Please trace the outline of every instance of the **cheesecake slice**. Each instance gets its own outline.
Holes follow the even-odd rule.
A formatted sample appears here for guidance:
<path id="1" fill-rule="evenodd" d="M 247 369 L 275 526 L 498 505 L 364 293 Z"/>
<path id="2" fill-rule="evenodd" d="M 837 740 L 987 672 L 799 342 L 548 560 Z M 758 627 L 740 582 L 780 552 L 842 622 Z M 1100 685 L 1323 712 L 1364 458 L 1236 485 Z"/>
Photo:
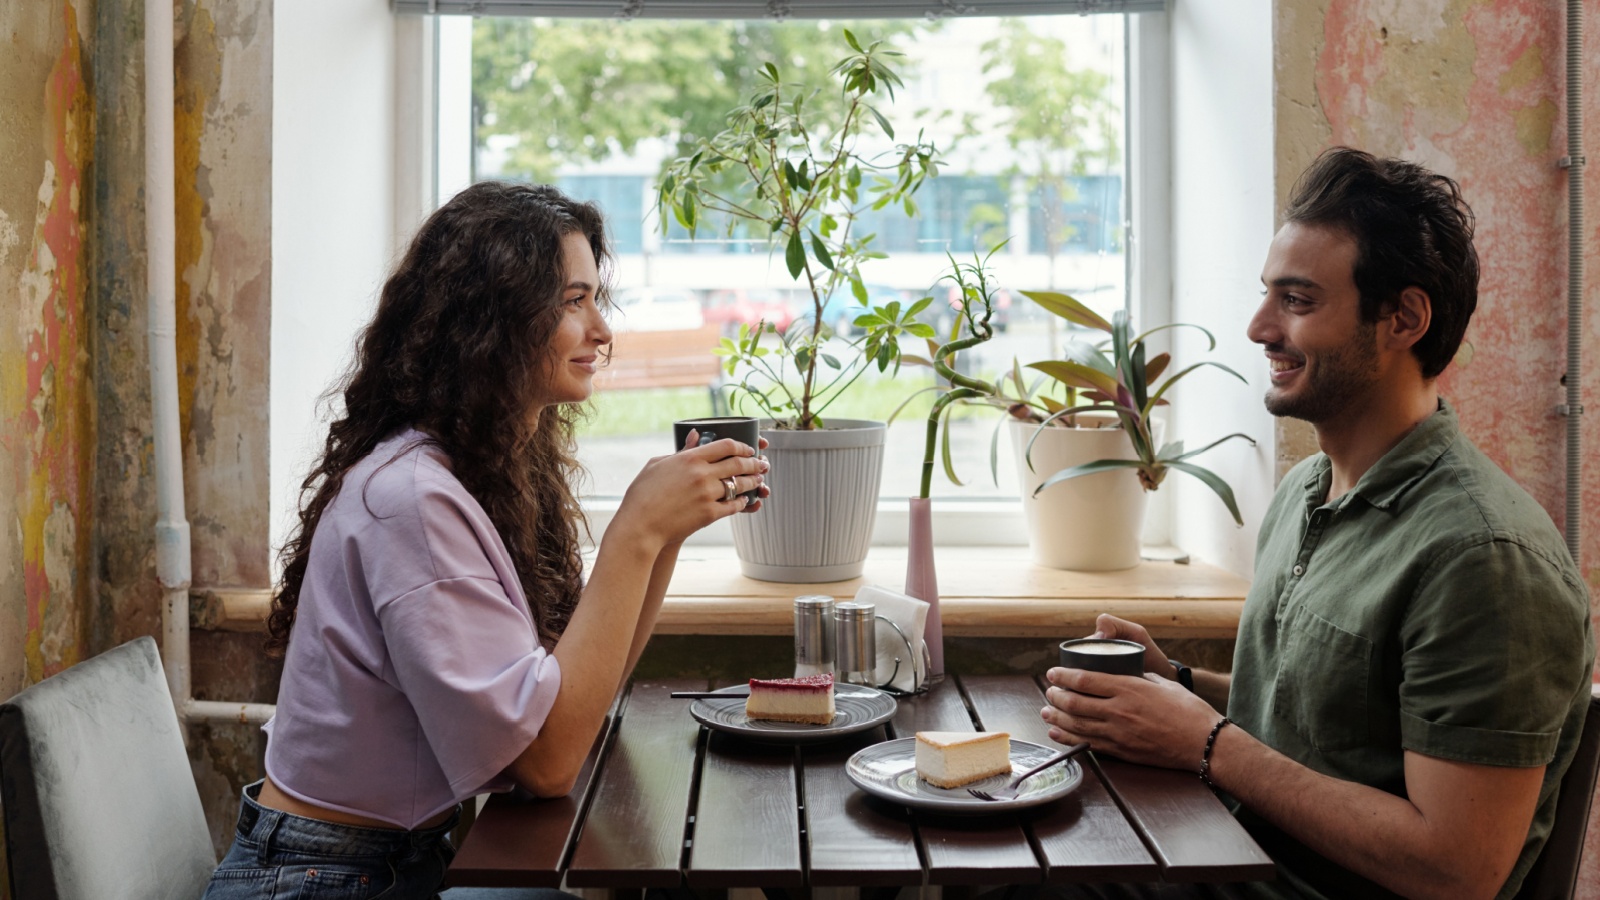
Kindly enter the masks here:
<path id="1" fill-rule="evenodd" d="M 833 678 L 831 674 L 825 673 L 801 678 L 773 679 L 751 679 L 749 683 L 750 694 L 744 710 L 748 719 L 820 725 L 830 724 L 835 716 L 835 708 Z"/>
<path id="2" fill-rule="evenodd" d="M 1009 734 L 1002 732 L 917 732 L 915 748 L 915 765 L 918 776 L 932 785 L 942 788 L 957 788 L 996 775 L 1008 774 L 1012 771 L 1009 755 Z"/>

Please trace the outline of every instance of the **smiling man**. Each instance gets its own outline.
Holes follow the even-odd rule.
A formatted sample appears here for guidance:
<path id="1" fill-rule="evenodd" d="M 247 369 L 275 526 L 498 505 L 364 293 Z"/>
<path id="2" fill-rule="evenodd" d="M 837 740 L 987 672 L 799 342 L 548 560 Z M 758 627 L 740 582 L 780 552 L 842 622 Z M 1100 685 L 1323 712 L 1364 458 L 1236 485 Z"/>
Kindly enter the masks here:
<path id="1" fill-rule="evenodd" d="M 1132 761 L 1193 771 L 1235 802 L 1237 816 L 1278 863 L 1279 879 L 1262 884 L 1087 889 L 1088 896 L 1233 897 L 1511 897 L 1537 857 L 1551 828 L 1560 778 L 1574 754 L 1588 700 L 1594 651 L 1585 589 L 1557 530 L 1539 505 L 1459 433 L 1455 412 L 1439 397 L 1435 380 L 1454 357 L 1476 303 L 1478 264 L 1472 242 L 1473 218 L 1454 181 L 1408 162 L 1338 148 L 1324 153 L 1301 178 L 1263 267 L 1264 300 L 1247 327 L 1270 367 L 1269 412 L 1311 422 L 1321 450 L 1283 478 L 1259 532 L 1254 581 L 1242 615 L 1232 674 L 1192 670 L 1166 658 L 1141 626 L 1102 615 L 1097 633 L 1146 645 L 1144 678 L 1052 668 L 1045 716 L 1057 741 L 1080 742 Z"/>

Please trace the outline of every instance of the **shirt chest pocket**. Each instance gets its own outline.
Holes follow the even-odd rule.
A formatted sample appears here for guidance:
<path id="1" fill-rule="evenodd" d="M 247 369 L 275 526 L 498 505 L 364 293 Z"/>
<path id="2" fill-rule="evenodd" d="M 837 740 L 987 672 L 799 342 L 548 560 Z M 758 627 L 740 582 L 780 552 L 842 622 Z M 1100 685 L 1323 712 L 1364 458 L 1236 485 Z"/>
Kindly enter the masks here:
<path id="1" fill-rule="evenodd" d="M 1274 711 L 1315 748 L 1326 751 L 1344 750 L 1364 746 L 1369 741 L 1368 694 L 1373 651 L 1370 640 L 1345 630 L 1311 612 L 1302 610 L 1291 625 L 1274 683 Z"/>

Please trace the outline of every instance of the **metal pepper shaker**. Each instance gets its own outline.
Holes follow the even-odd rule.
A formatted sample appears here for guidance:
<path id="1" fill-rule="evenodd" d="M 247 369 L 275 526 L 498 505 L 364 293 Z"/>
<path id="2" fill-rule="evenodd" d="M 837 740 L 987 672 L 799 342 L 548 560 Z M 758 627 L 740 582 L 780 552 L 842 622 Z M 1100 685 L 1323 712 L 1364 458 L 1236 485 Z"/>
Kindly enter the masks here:
<path id="1" fill-rule="evenodd" d="M 795 678 L 833 672 L 835 649 L 834 599 L 826 595 L 802 595 L 794 599 Z"/>
<path id="2" fill-rule="evenodd" d="M 834 612 L 837 631 L 835 664 L 838 682 L 874 686 L 876 665 L 875 604 L 859 602 L 844 602 L 835 605 Z"/>

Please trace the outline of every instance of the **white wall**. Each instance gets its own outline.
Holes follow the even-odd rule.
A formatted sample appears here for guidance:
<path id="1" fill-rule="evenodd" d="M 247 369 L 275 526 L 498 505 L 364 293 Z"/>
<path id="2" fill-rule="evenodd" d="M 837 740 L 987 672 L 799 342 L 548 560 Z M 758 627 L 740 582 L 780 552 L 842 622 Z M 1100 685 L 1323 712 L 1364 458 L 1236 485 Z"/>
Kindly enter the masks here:
<path id="1" fill-rule="evenodd" d="M 274 12 L 274 76 L 271 421 L 271 507 L 274 551 L 281 545 L 296 507 L 296 492 L 324 435 L 316 403 L 348 362 L 354 333 L 369 316 L 394 251 L 395 23 L 386 0 L 278 0 Z"/>
<path id="2" fill-rule="evenodd" d="M 1260 270 L 1275 227 L 1272 99 L 1273 95 L 1271 0 L 1235 0 L 1226 4 L 1190 0 L 1174 0 L 1171 13 L 1173 130 L 1172 135 L 1172 313 L 1174 320 L 1204 325 L 1216 334 L 1218 349 L 1209 358 L 1224 362 L 1249 380 L 1248 387 L 1221 372 L 1201 370 L 1185 378 L 1174 404 L 1174 433 L 1193 449 L 1231 432 L 1245 432 L 1257 440 L 1255 449 L 1237 440 L 1195 459 L 1231 483 L 1245 518 L 1245 528 L 1237 528 L 1223 505 L 1209 489 L 1184 473 L 1171 473 L 1165 486 L 1174 490 L 1174 541 L 1193 555 L 1248 577 L 1252 573 L 1255 536 L 1273 490 L 1274 421 L 1261 404 L 1268 376 L 1261 350 L 1245 338 L 1246 325 L 1260 300 Z M 1187 329 L 1175 337 L 1175 358 L 1180 366 L 1199 359 L 1205 350 L 1204 337 Z"/>

